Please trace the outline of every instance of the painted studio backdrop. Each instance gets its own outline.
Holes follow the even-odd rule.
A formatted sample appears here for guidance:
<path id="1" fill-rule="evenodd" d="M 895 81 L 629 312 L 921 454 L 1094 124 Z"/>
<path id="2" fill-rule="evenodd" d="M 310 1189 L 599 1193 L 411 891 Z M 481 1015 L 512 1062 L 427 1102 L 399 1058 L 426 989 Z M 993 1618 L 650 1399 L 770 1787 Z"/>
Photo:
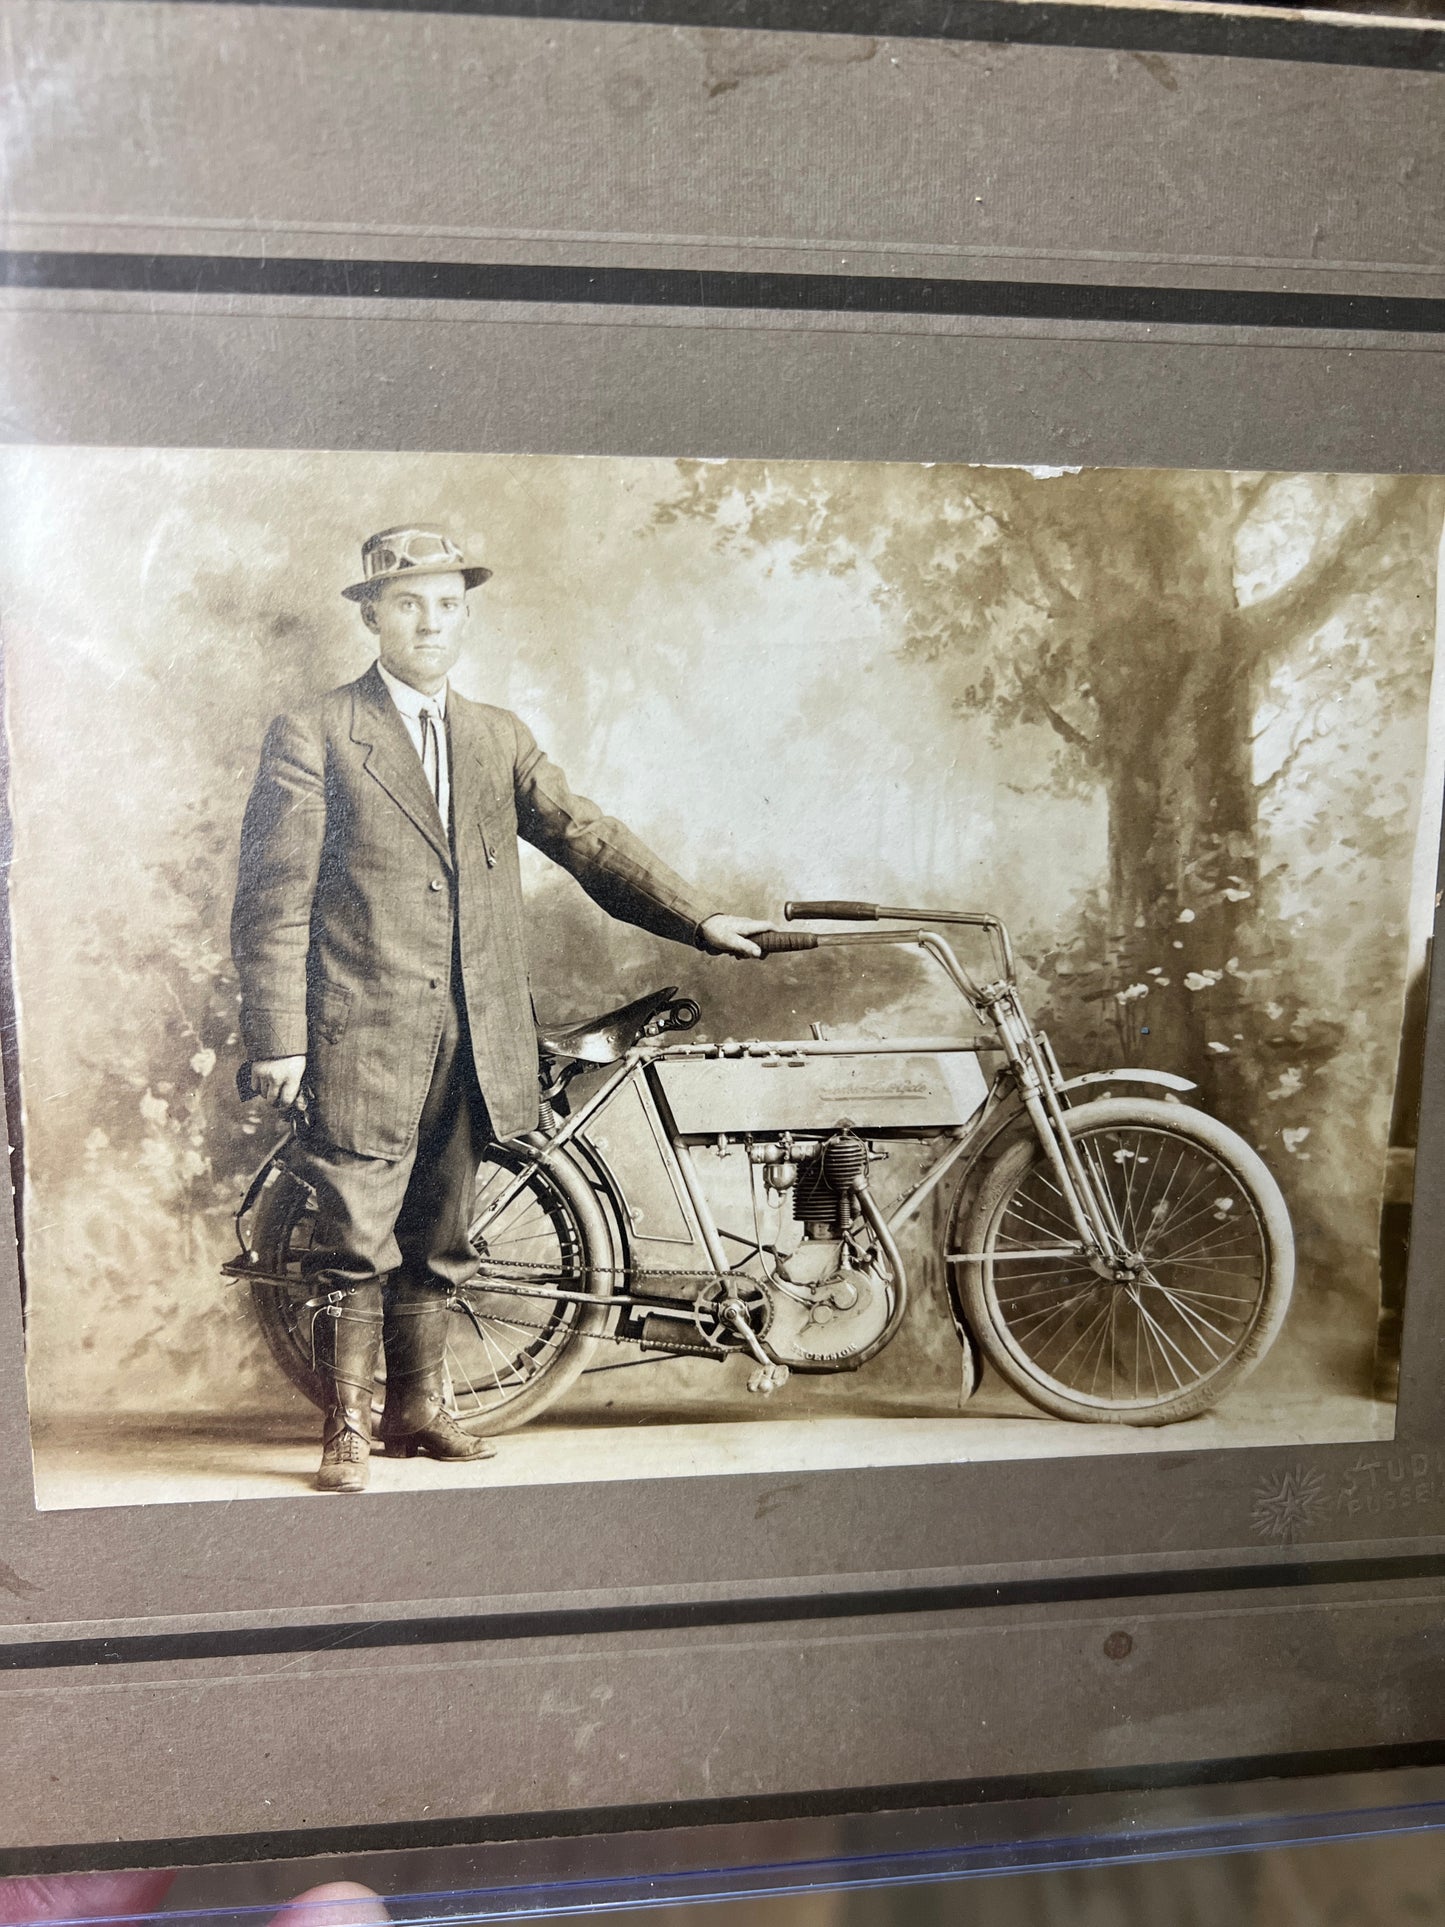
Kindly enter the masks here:
<path id="1" fill-rule="evenodd" d="M 1380 1316 L 1383 1210 L 1387 1315 L 1396 1309 L 1415 1065 L 1409 1018 L 1425 966 L 1438 822 L 1430 724 L 1442 495 L 1420 479 L 520 457 L 12 448 L 0 457 L 7 543 L 1 569 L 15 847 L 10 890 L 23 1121 L 23 1238 L 32 1415 L 54 1433 L 117 1416 L 315 1423 L 264 1351 L 242 1291 L 220 1280 L 240 1191 L 277 1133 L 272 1116 L 235 1098 L 237 992 L 226 940 L 241 815 L 269 719 L 367 667 L 370 637 L 338 589 L 357 575 L 359 541 L 374 528 L 435 521 L 496 572 L 473 603 L 457 687 L 520 713 L 579 790 L 620 816 L 720 909 L 776 916 L 789 895 L 995 909 L 1015 930 L 1026 994 L 1068 1068 L 1155 1065 L 1198 1080 L 1202 1104 L 1258 1145 L 1286 1191 L 1299 1242 L 1300 1280 L 1282 1339 L 1238 1399 L 1297 1417 L 1388 1395 L 1392 1318 Z M 608 920 L 566 876 L 527 850 L 534 990 L 545 1020 L 578 1019 L 670 982 L 701 1002 L 705 1037 L 923 1033 L 960 1022 L 959 1006 L 910 953 L 823 952 L 749 964 L 706 958 Z M 908 1331 L 871 1369 L 748 1402 L 742 1363 L 588 1375 L 557 1412 L 630 1421 L 687 1407 L 759 1420 L 852 1412 L 898 1416 L 955 1411 L 959 1360 L 939 1277 L 921 1265 Z M 957 1414 L 960 1428 L 1006 1409 L 1002 1395 Z"/>

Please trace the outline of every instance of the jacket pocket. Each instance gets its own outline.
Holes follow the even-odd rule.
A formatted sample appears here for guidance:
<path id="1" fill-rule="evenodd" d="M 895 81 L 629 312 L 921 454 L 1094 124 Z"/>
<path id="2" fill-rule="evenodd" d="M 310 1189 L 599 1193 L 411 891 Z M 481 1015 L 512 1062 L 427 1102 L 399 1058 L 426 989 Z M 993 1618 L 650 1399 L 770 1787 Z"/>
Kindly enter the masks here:
<path id="1" fill-rule="evenodd" d="M 489 869 L 495 868 L 500 858 L 510 845 L 514 847 L 518 833 L 515 804 L 511 796 L 490 799 L 479 808 L 476 820 L 486 864 Z"/>
<path id="2" fill-rule="evenodd" d="M 312 1023 L 316 1037 L 320 1042 L 333 1046 L 340 1042 L 348 1024 L 351 1011 L 352 993 L 347 987 L 324 981 L 315 988 L 312 1001 Z"/>

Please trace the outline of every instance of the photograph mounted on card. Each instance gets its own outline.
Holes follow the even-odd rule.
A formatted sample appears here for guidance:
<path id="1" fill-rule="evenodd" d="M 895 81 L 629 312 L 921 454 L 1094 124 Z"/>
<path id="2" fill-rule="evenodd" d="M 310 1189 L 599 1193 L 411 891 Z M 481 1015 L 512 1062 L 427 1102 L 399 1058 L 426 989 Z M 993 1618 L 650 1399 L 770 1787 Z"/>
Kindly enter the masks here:
<path id="1" fill-rule="evenodd" d="M 3 573 L 13 836 L 10 984 L 19 1048 L 20 1237 L 36 1494 L 42 1509 L 1148 1453 L 1391 1439 L 1440 813 L 1437 579 L 1445 490 L 1436 478 L 808 461 L 13 447 L 0 458 L 13 520 Z"/>

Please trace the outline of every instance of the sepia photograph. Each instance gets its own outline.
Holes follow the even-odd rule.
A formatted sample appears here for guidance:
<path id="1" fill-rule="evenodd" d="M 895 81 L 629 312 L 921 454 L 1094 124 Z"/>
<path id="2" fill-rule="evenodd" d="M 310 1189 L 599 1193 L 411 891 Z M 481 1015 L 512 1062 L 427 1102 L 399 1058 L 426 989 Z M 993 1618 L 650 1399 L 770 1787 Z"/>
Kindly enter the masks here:
<path id="1" fill-rule="evenodd" d="M 1440 478 L 537 455 L 11 446 L 0 457 L 9 539 L 0 570 L 8 788 L 6 1065 L 36 1496 L 41 1509 L 634 1480 L 1391 1439 L 1445 760 Z"/>

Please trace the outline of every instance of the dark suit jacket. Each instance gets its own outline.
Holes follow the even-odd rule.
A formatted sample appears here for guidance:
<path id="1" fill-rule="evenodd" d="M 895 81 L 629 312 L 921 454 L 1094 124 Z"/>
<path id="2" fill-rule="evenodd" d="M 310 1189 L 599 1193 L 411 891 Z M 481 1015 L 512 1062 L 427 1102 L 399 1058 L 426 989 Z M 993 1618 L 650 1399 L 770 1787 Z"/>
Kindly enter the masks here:
<path id="1" fill-rule="evenodd" d="M 440 1036 L 458 927 L 463 990 L 479 1080 L 497 1135 L 532 1129 L 538 1118 L 537 1050 L 524 947 L 518 833 L 568 870 L 609 914 L 676 941 L 695 943 L 704 913 L 684 882 L 655 858 L 629 830 L 573 791 L 516 715 L 449 693 L 447 708 L 453 835 L 448 839 L 406 728 L 376 669 L 271 726 L 245 817 L 231 935 L 242 995 L 241 1028 L 245 1051 L 261 1060 L 306 1053 L 317 1128 L 340 1149 L 391 1158 L 405 1154 L 415 1136 Z"/>

